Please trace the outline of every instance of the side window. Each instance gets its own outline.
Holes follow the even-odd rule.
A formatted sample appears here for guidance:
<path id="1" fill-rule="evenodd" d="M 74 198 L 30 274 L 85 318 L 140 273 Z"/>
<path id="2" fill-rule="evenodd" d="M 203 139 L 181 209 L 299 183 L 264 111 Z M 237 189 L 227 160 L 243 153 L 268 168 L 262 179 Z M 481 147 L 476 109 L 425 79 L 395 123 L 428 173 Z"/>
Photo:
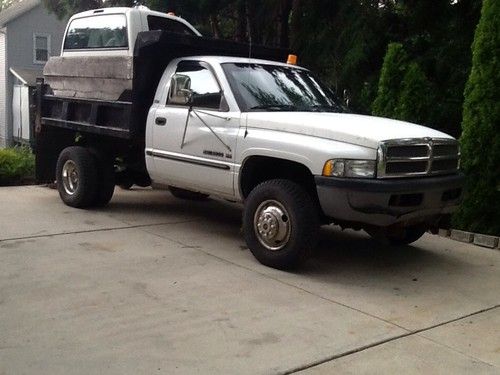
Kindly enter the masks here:
<path id="1" fill-rule="evenodd" d="M 39 34 L 35 33 L 33 36 L 33 62 L 36 64 L 43 64 L 47 62 L 50 56 L 50 43 L 51 45 L 50 35 L 46 34 Z"/>
<path id="2" fill-rule="evenodd" d="M 150 31 L 158 30 L 171 32 L 180 34 L 189 35 L 196 35 L 190 28 L 180 22 L 165 17 L 153 16 L 149 15 L 148 18 L 148 26 Z"/>
<path id="3" fill-rule="evenodd" d="M 70 50 L 101 49 L 118 48 L 128 48 L 126 19 L 125 15 L 101 15 L 76 19 L 72 21 L 68 29 L 64 44 L 64 50 Z"/>
<path id="4" fill-rule="evenodd" d="M 176 73 L 172 78 L 168 97 L 167 104 L 189 106 L 191 101 L 195 103 L 194 107 L 201 107 L 213 109 L 219 109 L 221 105 L 221 90 L 217 81 L 210 70 L 198 63 L 194 62 L 181 62 L 178 66 Z"/>

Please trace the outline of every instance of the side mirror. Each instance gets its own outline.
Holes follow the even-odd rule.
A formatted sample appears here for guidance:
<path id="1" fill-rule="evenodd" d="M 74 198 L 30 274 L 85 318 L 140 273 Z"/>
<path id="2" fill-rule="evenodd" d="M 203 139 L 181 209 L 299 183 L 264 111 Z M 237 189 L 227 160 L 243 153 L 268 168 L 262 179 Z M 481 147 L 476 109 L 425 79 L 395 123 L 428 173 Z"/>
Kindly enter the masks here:
<path id="1" fill-rule="evenodd" d="M 191 80 L 188 76 L 180 74 L 175 74 L 171 79 L 169 99 L 169 103 L 173 104 L 184 105 L 188 104 L 192 101 L 193 91 L 190 89 L 191 85 Z"/>

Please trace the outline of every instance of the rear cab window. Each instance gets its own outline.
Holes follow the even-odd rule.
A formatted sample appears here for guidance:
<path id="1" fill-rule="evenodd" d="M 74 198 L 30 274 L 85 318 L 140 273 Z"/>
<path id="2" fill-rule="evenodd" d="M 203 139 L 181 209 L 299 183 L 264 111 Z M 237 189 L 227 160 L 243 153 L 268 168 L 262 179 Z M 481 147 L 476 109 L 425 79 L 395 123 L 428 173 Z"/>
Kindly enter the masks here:
<path id="1" fill-rule="evenodd" d="M 129 44 L 127 34 L 127 22 L 125 14 L 105 14 L 74 19 L 69 25 L 64 44 L 64 50 L 68 51 L 87 50 L 102 49 L 100 50 L 111 49 L 127 49 Z"/>

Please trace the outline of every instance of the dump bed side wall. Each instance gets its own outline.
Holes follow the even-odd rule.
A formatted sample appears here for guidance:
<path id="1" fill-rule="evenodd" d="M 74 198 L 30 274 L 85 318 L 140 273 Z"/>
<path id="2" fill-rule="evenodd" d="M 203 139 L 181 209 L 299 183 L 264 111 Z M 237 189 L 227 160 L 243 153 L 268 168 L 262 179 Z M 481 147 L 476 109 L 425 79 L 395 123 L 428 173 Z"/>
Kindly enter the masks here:
<path id="1" fill-rule="evenodd" d="M 134 72 L 133 65 L 133 57 L 129 56 L 74 56 L 70 57 L 54 57 L 49 60 L 44 69 L 44 76 L 46 84 L 50 85 L 54 95 L 59 96 L 116 101 L 114 100 L 124 100 L 124 93 L 132 90 Z"/>

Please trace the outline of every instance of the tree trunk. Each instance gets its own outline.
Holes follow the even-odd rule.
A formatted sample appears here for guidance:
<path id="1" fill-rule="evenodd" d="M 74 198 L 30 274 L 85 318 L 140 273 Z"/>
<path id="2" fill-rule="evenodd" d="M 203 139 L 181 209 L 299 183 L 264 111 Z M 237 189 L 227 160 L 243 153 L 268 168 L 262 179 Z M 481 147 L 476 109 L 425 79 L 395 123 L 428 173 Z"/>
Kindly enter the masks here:
<path id="1" fill-rule="evenodd" d="M 212 31 L 214 38 L 219 39 L 221 38 L 221 34 L 219 25 L 218 18 L 216 14 L 211 14 L 209 20 L 210 18 L 210 23 L 212 30 Z"/>
<path id="2" fill-rule="evenodd" d="M 294 40 L 295 40 L 298 33 L 300 33 L 300 24 L 301 26 L 300 13 L 302 8 L 302 4 L 301 0 L 292 0 L 291 16 L 291 20 L 290 25 L 288 39 L 289 37 L 289 48 L 296 48 Z"/>
<path id="3" fill-rule="evenodd" d="M 247 25 L 246 10 L 246 6 L 247 0 L 239 0 L 236 5 L 237 9 L 236 8 L 237 25 L 236 30 L 235 40 L 240 42 L 244 42 L 248 40 L 247 35 Z"/>

